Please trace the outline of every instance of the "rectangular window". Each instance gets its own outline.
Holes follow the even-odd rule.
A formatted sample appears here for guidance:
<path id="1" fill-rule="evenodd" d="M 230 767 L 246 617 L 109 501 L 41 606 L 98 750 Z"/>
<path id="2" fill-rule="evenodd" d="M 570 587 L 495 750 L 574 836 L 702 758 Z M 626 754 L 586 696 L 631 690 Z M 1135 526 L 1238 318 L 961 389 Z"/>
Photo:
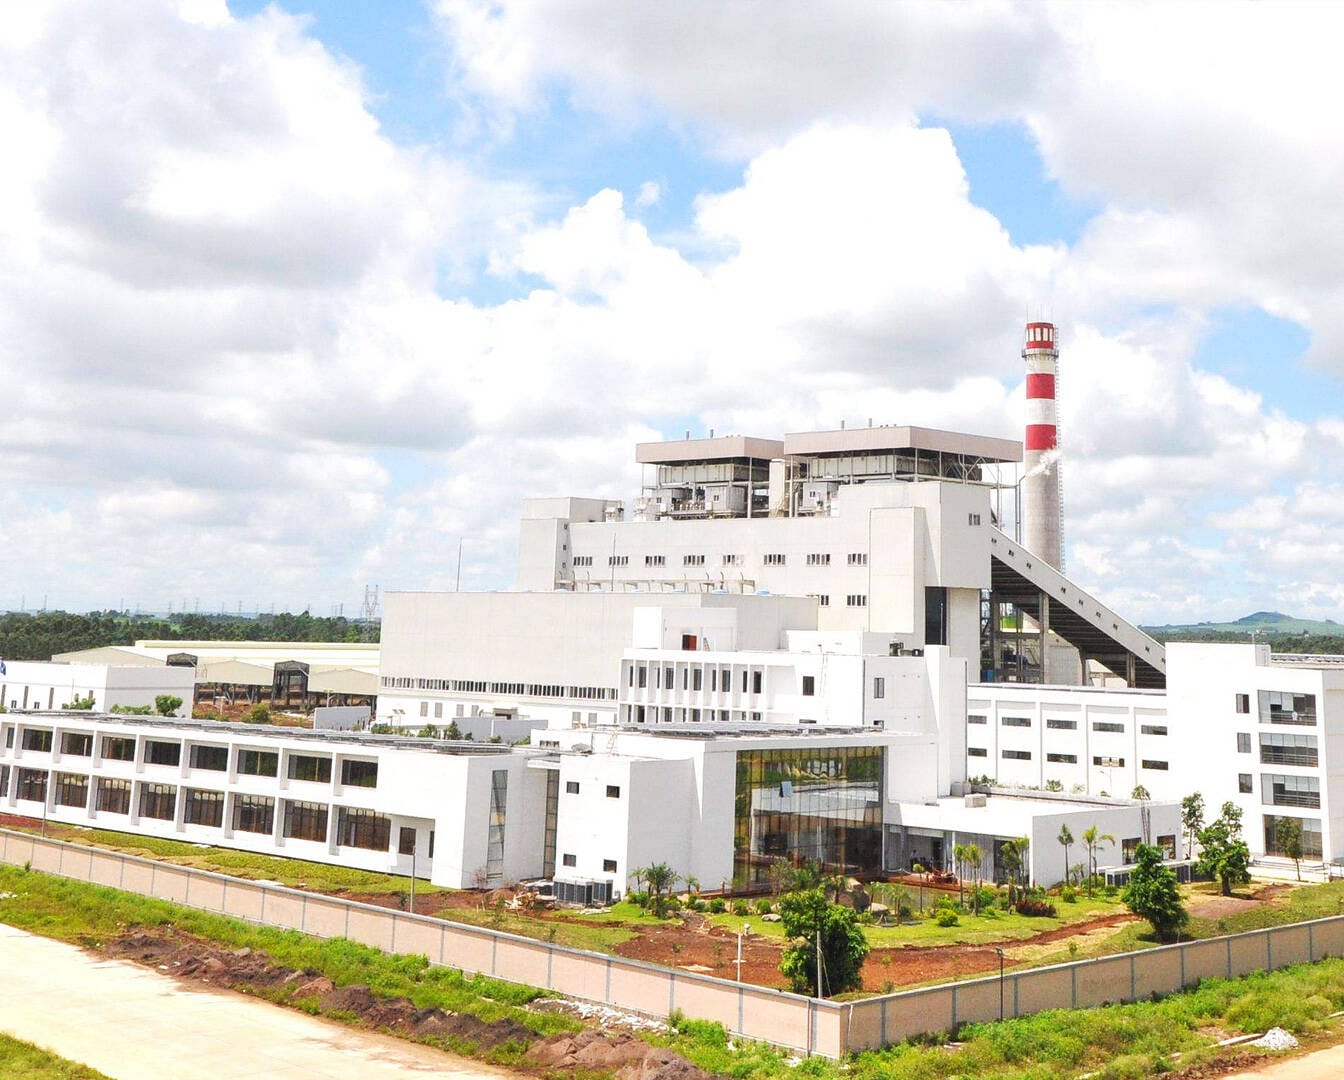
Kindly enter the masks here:
<path id="1" fill-rule="evenodd" d="M 343 785 L 371 788 L 377 787 L 378 767 L 378 762 L 346 759 L 342 761 L 341 781 Z"/>
<path id="2" fill-rule="evenodd" d="M 50 752 L 53 744 L 53 732 L 49 729 L 42 729 L 24 728 L 21 747 L 26 751 L 41 752 Z"/>
<path id="3" fill-rule="evenodd" d="M 1135 863 L 1137 856 L 1137 850 L 1142 838 L 1135 837 L 1133 838 L 1125 838 L 1122 842 L 1122 860 L 1124 864 L 1129 865 Z"/>
<path id="4" fill-rule="evenodd" d="M 443 702 L 435 702 L 433 707 L 434 711 L 434 719 L 440 719 L 443 717 Z"/>
<path id="5" fill-rule="evenodd" d="M 270 777 L 278 776 L 278 753 L 273 751 L 265 751 L 250 749 L 239 749 L 237 754 L 238 762 L 238 773 L 242 775 L 252 775 Z"/>
<path id="6" fill-rule="evenodd" d="M 14 745 L 15 730 L 13 726 L 6 725 L 4 729 L 4 744 L 6 749 L 12 749 Z M 0 695 L 0 707 L 3 707 L 2 693 Z"/>
<path id="7" fill-rule="evenodd" d="M 981 523 L 981 515 L 978 513 L 968 513 L 968 526 L 979 526 Z"/>
<path id="8" fill-rule="evenodd" d="M 1076 764 L 1078 759 L 1076 754 L 1054 753 L 1047 753 L 1047 761 L 1053 763 L 1059 763 Z"/>
<path id="9" fill-rule="evenodd" d="M 742 556 L 739 554 L 724 554 L 722 557 L 722 566 L 740 566 L 742 563 Z"/>
<path id="10" fill-rule="evenodd" d="M 189 789 L 185 792 L 184 803 L 184 823 L 219 829 L 223 823 L 224 794 L 221 792 Z"/>
<path id="11" fill-rule="evenodd" d="M 1126 760 L 1122 757 L 1104 756 L 1093 756 L 1092 760 L 1092 764 L 1097 767 L 1106 768 L 1123 768 Z"/>
<path id="12" fill-rule="evenodd" d="M 284 804 L 283 837 L 324 843 L 327 839 L 328 805 L 309 802 L 286 800 Z"/>
<path id="13" fill-rule="evenodd" d="M 1108 733 L 1123 733 L 1125 730 L 1125 724 L 1116 722 L 1104 722 L 1094 721 L 1091 726 L 1093 732 Z"/>
<path id="14" fill-rule="evenodd" d="M 405 856 L 416 854 L 417 834 L 416 828 L 400 827 L 399 832 L 398 854 Z M 431 849 L 429 857 L 433 857 Z"/>
<path id="15" fill-rule="evenodd" d="M 763 555 L 763 564 L 767 566 L 784 566 L 786 563 L 786 558 L 784 554 L 776 553 L 772 553 Z"/>
<path id="16" fill-rule="evenodd" d="M 338 844 L 342 846 L 385 852 L 390 849 L 391 819 L 370 809 L 339 807 L 338 812 Z"/>
<path id="17" fill-rule="evenodd" d="M 144 759 L 146 764 L 150 764 L 175 767 L 180 764 L 181 754 L 181 744 L 177 742 L 171 742 L 155 740 L 146 740 L 145 745 Z"/>
<path id="18" fill-rule="evenodd" d="M 849 553 L 847 561 L 849 566 L 866 566 L 868 563 L 868 554 L 863 552 Z"/>
<path id="19" fill-rule="evenodd" d="M 419 714 L 421 718 L 428 718 L 428 707 L 429 703 L 426 701 L 421 701 L 419 704 Z"/>
<path id="20" fill-rule="evenodd" d="M 1320 781 L 1318 777 L 1275 774 L 1261 774 L 1262 803 L 1266 805 L 1285 806 L 1320 809 Z"/>
<path id="21" fill-rule="evenodd" d="M 973 747 L 968 747 L 967 751 L 968 757 L 987 757 L 987 751 L 985 748 Z"/>
<path id="22" fill-rule="evenodd" d="M 8 798 L 10 771 L 10 766 L 6 765 L 0 765 L 0 801 Z"/>
<path id="23" fill-rule="evenodd" d="M 1141 733 L 1145 735 L 1160 736 L 1166 736 L 1168 733 L 1168 726 L 1162 725 L 1145 724 L 1141 726 Z"/>
<path id="24" fill-rule="evenodd" d="M 1006 749 L 1001 752 L 1002 759 L 1013 760 L 1032 760 L 1032 754 L 1030 751 L 1016 750 L 1010 750 Z"/>
<path id="25" fill-rule="evenodd" d="M 252 795 L 236 795 L 233 802 L 232 829 L 237 832 L 268 835 L 274 832 L 274 798 Z"/>
<path id="26" fill-rule="evenodd" d="M 866 594 L 848 594 L 846 597 L 846 606 L 852 608 L 863 607 L 867 607 L 867 598 Z"/>
<path id="27" fill-rule="evenodd" d="M 873 699 L 884 699 L 885 695 L 885 681 L 883 677 L 874 677 L 873 682 Z"/>
<path id="28" fill-rule="evenodd" d="M 813 594 L 817 600 L 820 607 L 830 607 L 830 598 L 829 594 Z"/>
<path id="29" fill-rule="evenodd" d="M 702 554 L 688 554 L 683 556 L 683 566 L 703 566 L 705 562 L 705 556 Z"/>
<path id="30" fill-rule="evenodd" d="M 1253 783 L 1252 774 L 1244 773 L 1238 773 L 1238 791 L 1242 794 L 1249 794 L 1253 792 Z"/>
<path id="31" fill-rule="evenodd" d="M 831 561 L 831 555 L 828 553 L 810 553 L 807 557 L 807 565 L 812 566 L 829 566 Z"/>
<path id="32" fill-rule="evenodd" d="M 1018 716 L 1004 716 L 1000 718 L 1001 727 L 1031 727 L 1031 718 Z"/>
<path id="33" fill-rule="evenodd" d="M 101 777 L 96 780 L 96 811 L 126 815 L 130 813 L 132 784 L 130 780 Z"/>
<path id="34" fill-rule="evenodd" d="M 931 646 L 948 644 L 947 595 L 947 588 L 941 586 L 925 588 L 925 644 Z"/>
<path id="35" fill-rule="evenodd" d="M 1154 771 L 1169 771 L 1169 763 L 1163 760 L 1141 759 L 1141 768 Z"/>
<path id="36" fill-rule="evenodd" d="M 811 675 L 803 675 L 801 681 L 801 692 L 803 696 L 815 696 L 815 677 Z"/>
<path id="37" fill-rule="evenodd" d="M 1316 725 L 1316 695 L 1279 691 L 1268 691 L 1260 690 L 1259 695 L 1260 722 L 1283 725 L 1312 726 Z"/>
<path id="38" fill-rule="evenodd" d="M 1251 753 L 1252 749 L 1251 742 L 1251 737 L 1249 733 L 1236 733 L 1237 753 Z"/>
<path id="39" fill-rule="evenodd" d="M 1249 714 L 1249 694 L 1243 693 L 1237 693 L 1235 696 L 1235 711 L 1239 714 Z"/>
<path id="40" fill-rule="evenodd" d="M 1160 834 L 1157 838 L 1157 846 L 1162 850 L 1164 859 L 1173 860 L 1176 858 L 1176 838 L 1175 834 Z"/>
<path id="41" fill-rule="evenodd" d="M 566 794 L 580 794 L 580 783 L 576 781 L 566 781 Z"/>
<path id="42" fill-rule="evenodd" d="M 985 725 L 987 722 L 987 716 L 984 714 L 968 714 L 967 720 L 968 724 Z"/>
<path id="43" fill-rule="evenodd" d="M 332 761 L 330 757 L 302 755 L 290 755 L 288 762 L 288 778 L 292 780 L 329 784 L 332 776 Z"/>
<path id="44" fill-rule="evenodd" d="M 135 760 L 136 746 L 136 739 L 129 737 L 105 736 L 102 739 L 102 750 L 101 755 L 104 760 L 131 761 Z"/>
<path id="45" fill-rule="evenodd" d="M 603 859 L 603 872 L 610 873 L 615 873 L 617 869 L 617 861 L 613 859 Z"/>
<path id="46" fill-rule="evenodd" d="M 228 753 L 228 748 L 223 746 L 193 745 L 190 749 L 189 763 L 191 768 L 201 770 L 222 772 L 227 771 Z"/>
<path id="47" fill-rule="evenodd" d="M 174 785 L 145 783 L 140 787 L 139 816 L 143 818 L 171 821 L 175 817 L 177 789 Z"/>
<path id="48" fill-rule="evenodd" d="M 621 790 L 619 786 L 615 785 L 606 785 L 606 798 L 620 798 Z"/>
<path id="49" fill-rule="evenodd" d="M 1321 822 L 1319 818 L 1298 818 L 1301 829 L 1301 838 L 1302 854 L 1305 859 L 1320 860 L 1323 852 Z M 1271 855 L 1286 856 L 1277 833 L 1279 823 L 1287 819 L 1281 816 L 1264 814 L 1265 853 Z"/>
<path id="50" fill-rule="evenodd" d="M 612 555 L 608 557 L 608 565 L 612 567 L 622 567 L 628 565 L 629 555 Z"/>
<path id="51" fill-rule="evenodd" d="M 508 772 L 504 770 L 494 770 L 491 774 L 491 789 L 488 824 L 486 869 L 488 881 L 498 881 L 503 878 L 507 797 Z"/>
<path id="52" fill-rule="evenodd" d="M 573 559 L 573 565 L 576 567 L 591 567 L 593 563 L 593 558 L 590 554 L 585 556 L 577 555 Z"/>
<path id="53" fill-rule="evenodd" d="M 697 667 L 692 670 L 692 691 L 698 691 L 702 690 L 703 682 L 703 669 Z"/>
<path id="54" fill-rule="evenodd" d="M 46 802 L 48 775 L 47 770 L 25 769 L 21 768 L 18 772 L 16 797 L 21 800 L 36 802 Z"/>
<path id="55" fill-rule="evenodd" d="M 1319 763 L 1316 736 L 1280 733 L 1274 733 L 1262 733 L 1259 738 L 1260 746 L 1260 760 L 1262 764 L 1275 764 L 1316 768 Z"/>
<path id="56" fill-rule="evenodd" d="M 55 805 L 77 808 L 85 808 L 88 804 L 89 777 L 85 775 L 62 773 L 56 773 L 55 778 L 55 790 L 54 799 Z"/>
<path id="57" fill-rule="evenodd" d="M 759 671 L 752 672 L 752 687 L 751 692 L 754 694 L 760 694 L 763 690 L 763 672 Z"/>
<path id="58" fill-rule="evenodd" d="M 1076 730 L 1078 726 L 1077 720 L 1070 720 L 1055 718 L 1047 718 L 1046 724 L 1047 729 L 1058 730 Z"/>
<path id="59" fill-rule="evenodd" d="M 567 853 L 562 855 L 562 865 L 566 867 L 576 867 L 577 864 L 576 855 Z"/>
<path id="60" fill-rule="evenodd" d="M 64 732 L 62 738 L 61 751 L 63 755 L 87 757 L 92 756 L 93 737 L 90 733 Z"/>

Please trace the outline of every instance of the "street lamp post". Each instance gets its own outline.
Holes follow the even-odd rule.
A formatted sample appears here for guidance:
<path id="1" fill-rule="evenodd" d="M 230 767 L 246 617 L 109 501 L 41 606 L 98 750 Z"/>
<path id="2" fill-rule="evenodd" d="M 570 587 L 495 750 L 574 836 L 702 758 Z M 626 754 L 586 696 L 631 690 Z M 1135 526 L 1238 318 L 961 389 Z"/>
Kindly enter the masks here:
<path id="1" fill-rule="evenodd" d="M 1000 967 L 999 994 L 999 1018 L 1001 1022 L 1004 1018 L 1004 972 L 1005 954 L 1003 949 L 996 947 L 995 951 L 999 959 Z"/>
<path id="2" fill-rule="evenodd" d="M 737 936 L 737 957 L 736 961 L 737 977 L 739 983 L 743 981 L 742 971 L 743 959 L 743 941 L 744 935 L 748 934 L 750 930 L 749 924 L 744 923 L 741 930 Z"/>

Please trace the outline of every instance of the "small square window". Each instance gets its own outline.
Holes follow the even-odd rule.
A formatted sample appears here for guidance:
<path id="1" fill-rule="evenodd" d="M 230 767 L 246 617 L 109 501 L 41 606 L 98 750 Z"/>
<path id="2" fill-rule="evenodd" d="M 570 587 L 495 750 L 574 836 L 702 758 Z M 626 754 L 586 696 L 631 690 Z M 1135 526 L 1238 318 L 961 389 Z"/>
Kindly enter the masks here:
<path id="1" fill-rule="evenodd" d="M 580 784 L 576 781 L 566 781 L 566 794 L 578 794 L 580 790 Z"/>
<path id="2" fill-rule="evenodd" d="M 611 798 L 620 798 L 621 790 L 619 786 L 615 785 L 606 785 L 606 797 Z"/>
<path id="3" fill-rule="evenodd" d="M 617 869 L 617 862 L 613 859 L 603 859 L 603 872 L 610 873 L 615 873 Z"/>
<path id="4" fill-rule="evenodd" d="M 1249 733 L 1236 733 L 1237 745 L 1237 753 L 1251 753 L 1251 738 Z"/>
<path id="5" fill-rule="evenodd" d="M 564 854 L 562 858 L 562 862 L 565 867 L 576 867 L 577 863 L 576 856 L 572 854 Z"/>

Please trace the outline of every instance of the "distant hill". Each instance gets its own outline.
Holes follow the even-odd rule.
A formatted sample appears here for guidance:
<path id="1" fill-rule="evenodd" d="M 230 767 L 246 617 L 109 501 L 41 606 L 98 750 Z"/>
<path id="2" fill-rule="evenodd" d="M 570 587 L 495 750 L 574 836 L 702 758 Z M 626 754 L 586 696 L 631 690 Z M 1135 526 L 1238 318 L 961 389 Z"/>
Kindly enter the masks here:
<path id="1" fill-rule="evenodd" d="M 1147 632 L 1163 639 L 1188 633 L 1199 634 L 1237 635 L 1245 640 L 1254 632 L 1270 637 L 1281 635 L 1306 636 L 1344 636 L 1344 624 L 1331 620 L 1317 620 L 1301 619 L 1278 612 L 1258 611 L 1231 622 L 1217 623 L 1207 622 L 1181 625 L 1177 624 L 1143 627 Z"/>

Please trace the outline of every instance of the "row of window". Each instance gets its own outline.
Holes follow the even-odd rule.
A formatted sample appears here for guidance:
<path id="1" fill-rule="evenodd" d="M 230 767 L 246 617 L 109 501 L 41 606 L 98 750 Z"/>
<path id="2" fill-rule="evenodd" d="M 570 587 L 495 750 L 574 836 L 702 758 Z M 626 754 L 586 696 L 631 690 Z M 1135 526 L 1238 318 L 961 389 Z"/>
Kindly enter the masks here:
<path id="1" fill-rule="evenodd" d="M 1123 723 L 1116 722 L 1094 721 L 1091 725 L 1092 732 L 1103 733 L 1123 733 L 1126 729 Z M 1051 730 L 1077 730 L 1078 724 L 1076 720 L 1053 718 L 1046 718 L 1046 727 Z M 1032 727 L 1031 717 L 1015 716 L 1002 716 L 999 721 L 1001 727 Z M 1142 735 L 1165 736 L 1169 733 L 1166 725 L 1144 724 L 1140 728 Z M 987 723 L 987 716 L 983 714 L 968 714 L 967 720 L 969 724 L 983 725 Z"/>
<path id="2" fill-rule="evenodd" d="M 478 694 L 512 694 L 539 697 L 585 700 L 615 700 L 617 696 L 616 688 L 603 687 L 453 679 L 423 678 L 399 676 L 381 676 L 380 685 L 386 689 L 415 689 Z"/>
<path id="3" fill-rule="evenodd" d="M 832 552 L 816 552 L 806 554 L 806 565 L 811 566 L 830 566 L 832 562 Z M 697 567 L 706 565 L 706 555 L 701 552 L 682 555 L 682 566 L 687 567 Z M 787 566 L 787 555 L 783 553 L 766 553 L 761 558 L 764 566 Z M 645 554 L 643 563 L 647 567 L 665 567 L 668 561 L 665 554 Z M 847 566 L 866 566 L 868 562 L 868 552 L 852 552 L 847 555 Z M 740 554 L 722 554 L 721 565 L 725 567 L 742 566 L 744 557 Z M 612 567 L 629 566 L 629 555 L 614 555 L 607 556 L 607 566 Z M 590 555 L 575 555 L 572 561 L 574 567 L 592 567 L 595 559 Z"/>
<path id="4" fill-rule="evenodd" d="M 332 775 L 332 758 L 328 756 L 291 754 L 288 763 L 288 775 L 290 779 L 329 783 Z M 238 774 L 275 777 L 279 774 L 279 752 L 239 747 L 235 754 Z M 190 745 L 189 764 L 192 769 L 227 772 L 229 751 L 226 746 Z M 147 764 L 174 767 L 181 765 L 182 743 L 174 741 L 145 739 L 143 760 Z M 341 784 L 360 787 L 377 787 L 378 762 L 346 759 L 342 761 Z M 102 756 L 104 760 L 135 761 L 135 737 L 102 736 Z M 62 755 L 91 757 L 93 749 L 93 735 L 89 733 L 65 732 L 62 736 Z M 51 730 L 25 729 L 23 743 L 25 750 L 51 750 L 53 735 Z"/>
<path id="5" fill-rule="evenodd" d="M 579 781 L 566 781 L 566 794 L 576 795 L 580 793 L 581 785 Z M 618 799 L 622 793 L 619 785 L 606 785 L 606 797 Z"/>
<path id="6" fill-rule="evenodd" d="M 1297 693 L 1290 691 L 1273 691 L 1261 690 L 1256 693 L 1260 722 L 1273 724 L 1307 726 L 1316 726 L 1316 695 Z M 1250 694 L 1238 692 L 1235 696 L 1235 711 L 1239 714 L 1248 715 L 1251 710 Z"/>
<path id="7" fill-rule="evenodd" d="M 562 866 L 569 868 L 573 868 L 577 867 L 577 855 L 570 853 L 564 853 L 562 856 Z M 602 870 L 606 873 L 615 873 L 617 869 L 617 861 L 614 859 L 602 859 Z"/>
<path id="8" fill-rule="evenodd" d="M 674 721 L 681 722 L 724 722 L 743 723 L 749 721 L 757 724 L 763 720 L 762 711 L 752 711 L 704 708 L 635 706 L 622 705 L 620 721 L 643 724 L 647 721 L 670 723 Z M 811 723 L 815 721 L 800 718 L 799 723 Z"/>
<path id="9" fill-rule="evenodd" d="M 1104 768 L 1124 768 L 1125 758 L 1103 755 L 1093 755 L 1092 760 L 1093 766 Z M 1001 758 L 1005 760 L 1018 760 L 1029 761 L 1033 759 L 1033 752 L 1028 750 L 1002 749 Z M 1077 764 L 1079 757 L 1075 754 L 1051 752 L 1046 754 L 1046 760 L 1051 763 L 1070 764 Z M 1169 761 L 1154 759 L 1142 759 L 1139 766 L 1143 769 L 1153 771 L 1169 771 Z M 988 757 L 987 749 L 982 747 L 968 747 L 967 752 L 968 757 Z"/>

